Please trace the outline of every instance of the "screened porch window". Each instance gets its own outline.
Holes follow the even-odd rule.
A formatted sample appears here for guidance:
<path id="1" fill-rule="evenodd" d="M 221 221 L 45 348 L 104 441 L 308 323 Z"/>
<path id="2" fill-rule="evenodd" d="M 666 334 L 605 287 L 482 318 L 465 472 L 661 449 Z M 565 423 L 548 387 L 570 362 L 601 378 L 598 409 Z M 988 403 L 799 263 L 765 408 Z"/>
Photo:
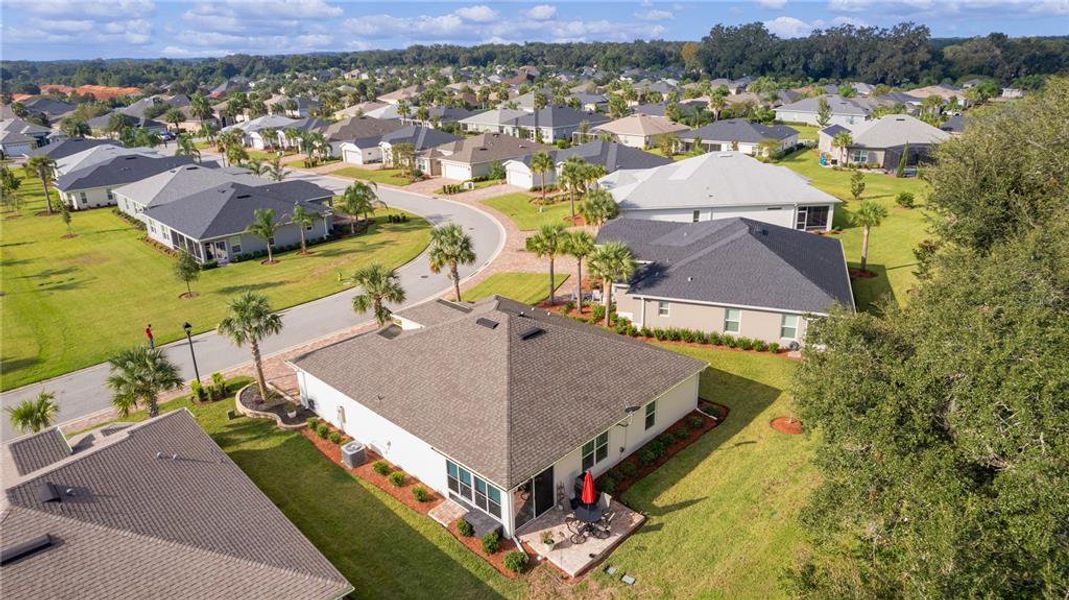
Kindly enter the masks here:
<path id="1" fill-rule="evenodd" d="M 489 514 L 500 519 L 502 515 L 501 505 L 502 491 L 478 476 L 453 462 L 447 460 L 447 480 L 450 491 L 473 504 L 480 509 Z"/>

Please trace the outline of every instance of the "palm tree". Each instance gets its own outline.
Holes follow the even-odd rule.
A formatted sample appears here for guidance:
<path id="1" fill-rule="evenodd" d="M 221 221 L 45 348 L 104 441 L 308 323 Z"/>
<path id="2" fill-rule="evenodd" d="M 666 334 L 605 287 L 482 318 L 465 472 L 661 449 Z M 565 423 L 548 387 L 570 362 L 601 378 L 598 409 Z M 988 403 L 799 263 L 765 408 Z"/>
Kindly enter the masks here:
<path id="1" fill-rule="evenodd" d="M 721 114 L 727 105 L 726 99 L 721 94 L 714 94 L 709 101 L 709 106 L 712 110 L 714 117 L 714 122 L 719 120 Z"/>
<path id="2" fill-rule="evenodd" d="M 70 138 L 78 139 L 83 138 L 90 134 L 91 131 L 89 126 L 85 121 L 72 118 L 65 119 L 61 125 L 61 131 Z"/>
<path id="3" fill-rule="evenodd" d="M 444 268 L 448 268 L 450 277 L 454 284 L 455 298 L 457 302 L 461 302 L 458 267 L 461 264 L 473 264 L 476 258 L 471 237 L 465 233 L 461 225 L 453 222 L 432 228 L 429 255 L 431 272 L 438 273 Z"/>
<path id="4" fill-rule="evenodd" d="M 307 253 L 305 234 L 305 229 L 314 225 L 316 214 L 307 210 L 303 205 L 296 202 L 291 217 L 291 221 L 298 226 L 300 237 L 301 251 L 299 252 L 303 255 Z"/>
<path id="5" fill-rule="evenodd" d="M 526 240 L 526 249 L 541 258 L 549 258 L 549 304 L 553 305 L 555 301 L 554 293 L 555 289 L 555 258 L 565 253 L 568 234 L 564 226 L 560 224 L 543 225 L 537 233 Z"/>
<path id="6" fill-rule="evenodd" d="M 48 156 L 41 155 L 30 157 L 27 161 L 24 167 L 28 175 L 36 175 L 41 181 L 44 191 L 46 202 L 47 212 L 50 216 L 53 212 L 49 187 L 49 183 L 54 173 L 56 162 L 54 159 Z"/>
<path id="7" fill-rule="evenodd" d="M 179 130 L 179 124 L 185 121 L 186 117 L 179 107 L 171 107 L 164 113 L 163 118 L 165 122 L 173 124 L 176 132 Z"/>
<path id="8" fill-rule="evenodd" d="M 596 188 L 588 191 L 585 197 L 579 208 L 580 213 L 588 225 L 599 227 L 609 220 L 616 217 L 618 213 L 618 207 L 615 200 L 609 192 L 600 188 Z"/>
<path id="9" fill-rule="evenodd" d="M 268 208 L 259 208 L 254 210 L 254 217 L 253 222 L 248 225 L 245 230 L 247 233 L 265 240 L 268 254 L 267 264 L 273 264 L 273 239 L 276 231 L 281 227 L 281 223 L 275 221 L 275 214 L 274 209 Z"/>
<path id="10" fill-rule="evenodd" d="M 581 314 L 583 310 L 582 287 L 582 268 L 583 260 L 594 252 L 596 248 L 594 238 L 587 232 L 582 230 L 578 230 L 571 233 L 566 240 L 565 247 L 567 254 L 576 258 L 577 262 L 576 297 L 578 312 Z"/>
<path id="11" fill-rule="evenodd" d="M 191 136 L 185 132 L 177 136 L 176 140 L 177 148 L 175 154 L 179 156 L 192 156 L 196 162 L 200 162 L 201 154 L 200 150 L 197 148 Z"/>
<path id="12" fill-rule="evenodd" d="M 539 208 L 540 212 L 544 208 L 546 192 L 545 185 L 545 173 L 555 168 L 552 157 L 547 152 L 541 151 L 532 156 L 531 161 L 531 171 L 540 175 L 540 184 L 542 203 Z"/>
<path id="13" fill-rule="evenodd" d="M 863 227 L 863 237 L 861 255 L 861 271 L 866 271 L 870 231 L 871 227 L 876 227 L 880 225 L 883 219 L 887 217 L 888 211 L 883 206 L 872 200 L 866 200 L 860 204 L 857 212 L 853 218 L 855 224 Z"/>
<path id="14" fill-rule="evenodd" d="M 392 312 L 385 306 L 385 302 L 398 303 L 404 302 L 406 297 L 405 291 L 401 286 L 395 271 L 376 263 L 356 271 L 351 279 L 354 283 L 362 288 L 361 293 L 355 296 L 352 301 L 354 312 L 363 313 L 371 310 L 377 323 L 381 326 L 386 324 L 390 319 Z"/>
<path id="15" fill-rule="evenodd" d="M 831 143 L 832 147 L 839 150 L 839 158 L 841 162 L 845 162 L 845 154 L 849 146 L 853 144 L 852 135 L 847 131 L 840 131 L 834 135 Z"/>
<path id="16" fill-rule="evenodd" d="M 283 167 L 280 156 L 276 156 L 262 167 L 260 174 L 265 175 L 273 181 L 280 182 L 291 172 Z"/>
<path id="17" fill-rule="evenodd" d="M 199 134 L 200 136 L 205 138 L 210 145 L 215 140 L 215 135 L 218 130 L 217 126 L 211 122 L 202 122 Z"/>
<path id="18" fill-rule="evenodd" d="M 228 314 L 217 326 L 218 333 L 227 337 L 238 347 L 249 345 L 256 371 L 257 382 L 261 397 L 265 402 L 269 398 L 260 353 L 259 342 L 268 336 L 279 333 L 284 326 L 280 316 L 273 312 L 266 297 L 253 291 L 246 291 L 228 302 Z"/>
<path id="19" fill-rule="evenodd" d="M 588 270 L 602 282 L 605 308 L 605 325 L 609 327 L 612 302 L 612 286 L 615 281 L 627 281 L 634 272 L 637 266 L 633 256 L 628 247 L 621 242 L 609 242 L 597 248 L 588 261 Z"/>
<path id="20" fill-rule="evenodd" d="M 179 388 L 183 383 L 178 367 L 164 356 L 162 350 L 139 346 L 135 346 L 121 352 L 110 360 L 110 373 L 106 381 L 108 387 L 114 391 L 113 402 L 123 417 L 128 416 L 131 410 L 140 404 L 146 405 L 149 417 L 158 416 L 158 397 L 162 392 Z"/>
<path id="21" fill-rule="evenodd" d="M 363 213 L 366 221 L 369 213 L 379 206 L 386 207 L 385 203 L 379 199 L 376 192 L 377 184 L 372 181 L 356 181 L 346 189 L 341 198 L 341 210 L 352 217 L 350 221 L 351 233 L 355 235 L 355 218 Z"/>
<path id="22" fill-rule="evenodd" d="M 568 189 L 570 206 L 570 211 L 573 221 L 576 213 L 575 208 L 575 196 L 579 189 L 583 186 L 587 176 L 586 172 L 587 162 L 580 157 L 576 156 L 571 156 L 563 164 L 559 178 L 560 183 Z"/>
<path id="23" fill-rule="evenodd" d="M 60 409 L 55 402 L 55 393 L 42 391 L 33 399 L 24 400 L 16 406 L 6 408 L 12 426 L 20 431 L 36 433 L 51 426 Z"/>
<path id="24" fill-rule="evenodd" d="M 208 100 L 199 91 L 191 96 L 190 103 L 190 114 L 203 122 L 213 117 L 214 112 Z"/>
<path id="25" fill-rule="evenodd" d="M 288 144 L 296 146 L 298 153 L 302 153 L 302 137 L 303 133 L 300 129 L 293 127 L 289 127 L 283 130 L 283 134 Z"/>
<path id="26" fill-rule="evenodd" d="M 263 128 L 258 132 L 265 145 L 265 148 L 269 147 L 273 149 L 278 145 L 278 130 L 274 128 Z"/>

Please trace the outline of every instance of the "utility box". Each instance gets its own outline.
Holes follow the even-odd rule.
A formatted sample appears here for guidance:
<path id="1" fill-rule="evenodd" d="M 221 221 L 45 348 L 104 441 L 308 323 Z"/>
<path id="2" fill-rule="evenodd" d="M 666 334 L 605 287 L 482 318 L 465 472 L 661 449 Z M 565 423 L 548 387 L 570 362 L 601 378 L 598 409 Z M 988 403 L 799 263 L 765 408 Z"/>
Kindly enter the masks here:
<path id="1" fill-rule="evenodd" d="M 366 452 L 365 445 L 357 441 L 353 441 L 345 444 L 341 448 L 341 457 L 342 461 L 347 467 L 352 468 L 358 467 L 366 462 Z"/>

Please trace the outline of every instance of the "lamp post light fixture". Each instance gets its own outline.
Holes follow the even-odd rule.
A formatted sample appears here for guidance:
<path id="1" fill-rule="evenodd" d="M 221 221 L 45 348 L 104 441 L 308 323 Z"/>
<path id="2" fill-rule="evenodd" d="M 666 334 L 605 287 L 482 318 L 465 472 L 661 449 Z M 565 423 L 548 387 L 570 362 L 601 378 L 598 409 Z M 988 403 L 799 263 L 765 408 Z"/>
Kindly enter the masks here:
<path id="1" fill-rule="evenodd" d="M 193 344 L 191 337 L 192 326 L 189 322 L 185 322 L 182 327 L 185 332 L 191 355 L 196 381 L 200 382 L 200 377 Z"/>

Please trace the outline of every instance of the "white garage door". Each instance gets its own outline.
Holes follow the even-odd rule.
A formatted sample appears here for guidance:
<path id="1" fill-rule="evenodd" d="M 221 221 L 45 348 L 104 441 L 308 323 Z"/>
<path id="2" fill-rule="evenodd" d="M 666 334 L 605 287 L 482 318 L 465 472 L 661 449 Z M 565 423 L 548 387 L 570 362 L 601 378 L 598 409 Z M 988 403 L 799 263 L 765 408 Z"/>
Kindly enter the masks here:
<path id="1" fill-rule="evenodd" d="M 347 163 L 354 164 L 362 164 L 362 153 L 358 150 L 349 149 L 345 149 L 343 153 L 343 161 Z"/>
<path id="2" fill-rule="evenodd" d="M 445 178 L 463 181 L 471 178 L 471 174 L 470 167 L 465 165 L 443 164 L 443 171 L 442 176 Z"/>
<path id="3" fill-rule="evenodd" d="M 507 184 L 520 187 L 524 189 L 532 189 L 534 186 L 533 176 L 531 172 L 521 170 L 509 169 L 507 172 Z"/>

